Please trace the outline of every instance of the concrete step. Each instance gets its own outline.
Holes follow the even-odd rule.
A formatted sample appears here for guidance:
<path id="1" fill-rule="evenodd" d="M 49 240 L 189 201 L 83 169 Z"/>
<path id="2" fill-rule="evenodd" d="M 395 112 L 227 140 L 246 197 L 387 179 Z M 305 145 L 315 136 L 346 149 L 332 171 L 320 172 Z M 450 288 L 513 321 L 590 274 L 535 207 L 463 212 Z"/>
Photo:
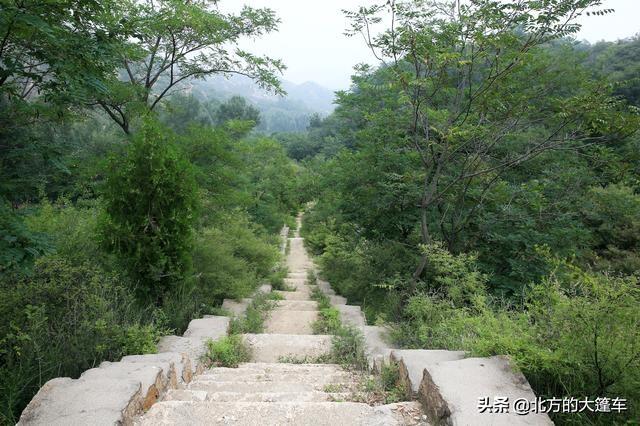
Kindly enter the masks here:
<path id="1" fill-rule="evenodd" d="M 289 276 L 283 279 L 287 284 L 294 285 L 306 285 L 307 281 L 306 277 L 299 276 L 295 276 L 293 277 Z"/>
<path id="2" fill-rule="evenodd" d="M 345 305 L 335 305 L 335 307 L 340 313 L 340 319 L 344 325 L 349 325 L 358 329 L 364 333 L 364 328 L 366 324 L 365 317 L 359 306 Z"/>
<path id="3" fill-rule="evenodd" d="M 233 381 L 240 382 L 267 382 L 271 383 L 278 382 L 303 382 L 315 384 L 345 383 L 349 383 L 357 381 L 357 377 L 353 373 L 339 370 L 331 371 L 305 371 L 305 370 L 285 372 L 278 371 L 270 373 L 258 372 L 249 370 L 231 371 L 217 371 L 214 368 L 205 374 L 197 376 L 191 383 L 206 382 L 229 382 Z"/>
<path id="4" fill-rule="evenodd" d="M 228 299 L 224 299 L 221 307 L 226 310 L 238 316 L 243 315 L 246 311 L 247 308 L 252 301 L 252 298 L 245 298 L 240 300 Z"/>
<path id="5" fill-rule="evenodd" d="M 185 390 L 171 390 L 165 396 L 164 401 L 204 401 L 204 400 L 216 402 L 316 402 L 345 400 L 351 395 L 348 393 L 328 393 L 320 391 L 298 392 L 285 392 L 281 391 L 259 392 L 248 393 L 234 392 L 219 392 L 209 393 L 205 391 Z"/>
<path id="6" fill-rule="evenodd" d="M 207 399 L 208 395 L 206 391 L 202 391 L 186 389 L 172 389 L 167 392 L 164 397 L 162 401 L 204 401 Z"/>
<path id="7" fill-rule="evenodd" d="M 328 282 L 324 280 L 318 279 L 317 282 L 318 287 L 326 294 L 329 295 L 335 295 L 335 293 L 331 286 Z"/>
<path id="8" fill-rule="evenodd" d="M 197 426 L 204 425 L 280 425 L 284 424 L 328 426 L 356 425 L 377 426 L 410 425 L 420 424 L 421 420 L 412 421 L 409 419 L 421 419 L 420 407 L 414 402 L 394 404 L 373 407 L 363 403 L 345 402 L 231 402 L 165 401 L 155 405 L 141 418 L 135 424 L 140 425 L 170 425 L 185 424 Z"/>
<path id="9" fill-rule="evenodd" d="M 347 300 L 345 297 L 336 295 L 328 295 L 329 300 L 332 305 L 345 305 L 347 304 Z"/>
<path id="10" fill-rule="evenodd" d="M 497 413 L 483 412 L 478 409 L 478 397 L 489 397 L 491 402 L 496 396 L 507 397 L 511 405 L 516 399 L 523 398 L 529 401 L 537 399 L 525 377 L 515 369 L 507 357 L 495 356 L 490 358 L 470 358 L 454 361 L 448 361 L 427 365 L 424 369 L 424 374 L 420 387 L 418 397 L 425 407 L 427 414 L 433 422 L 458 425 L 487 424 L 499 426 L 538 425 L 553 425 L 547 414 L 531 413 L 521 416 L 511 409 L 507 413 Z"/>
<path id="11" fill-rule="evenodd" d="M 276 291 L 276 293 L 280 294 L 283 298 L 285 300 L 307 300 L 307 301 L 311 300 L 311 292 L 309 291 Z"/>
<path id="12" fill-rule="evenodd" d="M 256 374 L 286 374 L 296 372 L 310 374 L 329 374 L 345 370 L 339 364 L 304 364 L 282 363 L 255 362 L 241 363 L 238 368 L 224 367 L 214 367 L 203 372 L 203 374 L 212 374 L 220 372 L 250 372 Z"/>
<path id="13" fill-rule="evenodd" d="M 298 300 L 281 300 L 277 302 L 276 309 L 281 310 L 304 311 L 318 311 L 318 304 L 316 301 Z"/>
<path id="14" fill-rule="evenodd" d="M 230 321 L 229 317 L 223 316 L 210 316 L 206 318 L 195 319 L 190 322 L 187 329 L 183 335 L 186 338 L 199 338 L 205 341 L 209 339 L 216 340 L 223 336 L 227 335 L 229 327 Z"/>
<path id="15" fill-rule="evenodd" d="M 278 362 L 284 357 L 299 359 L 306 358 L 311 359 L 328 354 L 331 350 L 331 341 L 332 337 L 328 335 L 300 335 L 278 334 L 244 334 L 243 338 L 252 351 L 252 360 L 258 362 Z"/>
<path id="16" fill-rule="evenodd" d="M 139 355 L 132 355 L 126 356 L 121 359 L 121 363 L 131 363 L 140 365 L 155 366 L 161 368 L 173 388 L 186 383 L 190 382 L 196 371 L 191 359 L 185 354 L 169 352 L 163 353 Z"/>
<path id="17" fill-rule="evenodd" d="M 442 362 L 460 360 L 465 357 L 465 352 L 461 351 L 435 350 L 407 349 L 402 350 L 392 350 L 391 357 L 393 361 L 399 364 L 400 376 L 401 381 L 405 387 L 414 397 L 417 396 L 423 377 L 423 372 L 428 366 Z"/>
<path id="18" fill-rule="evenodd" d="M 191 390 L 205 391 L 209 394 L 219 392 L 235 392 L 245 394 L 259 392 L 271 392 L 275 390 L 282 392 L 300 392 L 323 391 L 322 384 L 315 384 L 298 381 L 284 382 L 286 381 L 221 381 L 213 380 L 211 381 L 197 380 L 190 383 L 188 389 Z"/>
<path id="19" fill-rule="evenodd" d="M 392 349 L 396 347 L 390 341 L 387 328 L 379 326 L 364 326 L 365 351 L 369 364 L 369 368 L 379 372 L 384 364 L 389 362 Z"/>
<path id="20" fill-rule="evenodd" d="M 291 334 L 308 335 L 313 334 L 313 330 L 312 326 L 313 322 L 317 320 L 318 316 L 318 311 L 313 311 L 305 310 L 301 311 L 287 310 L 281 310 L 277 309 L 270 312 L 269 317 L 264 323 L 265 329 L 265 333 L 276 334 Z"/>

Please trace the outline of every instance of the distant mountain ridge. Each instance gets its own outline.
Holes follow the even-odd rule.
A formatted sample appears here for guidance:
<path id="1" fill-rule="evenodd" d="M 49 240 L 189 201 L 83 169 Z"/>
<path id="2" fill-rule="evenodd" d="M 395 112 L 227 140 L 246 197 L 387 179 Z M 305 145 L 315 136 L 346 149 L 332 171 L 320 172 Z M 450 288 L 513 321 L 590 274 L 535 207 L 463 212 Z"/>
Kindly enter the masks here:
<path id="1" fill-rule="evenodd" d="M 282 81 L 282 87 L 287 92 L 287 96 L 278 96 L 261 89 L 248 77 L 235 75 L 228 78 L 221 76 L 216 76 L 203 80 L 197 80 L 190 83 L 188 90 L 195 96 L 204 101 L 211 101 L 222 102 L 233 96 L 242 96 L 257 107 L 261 113 L 261 123 L 257 130 L 269 133 L 276 132 L 302 131 L 306 129 L 311 115 L 318 114 L 325 116 L 330 114 L 334 108 L 333 102 L 335 98 L 334 92 L 314 82 L 307 82 L 300 84 L 293 83 L 286 80 Z"/>

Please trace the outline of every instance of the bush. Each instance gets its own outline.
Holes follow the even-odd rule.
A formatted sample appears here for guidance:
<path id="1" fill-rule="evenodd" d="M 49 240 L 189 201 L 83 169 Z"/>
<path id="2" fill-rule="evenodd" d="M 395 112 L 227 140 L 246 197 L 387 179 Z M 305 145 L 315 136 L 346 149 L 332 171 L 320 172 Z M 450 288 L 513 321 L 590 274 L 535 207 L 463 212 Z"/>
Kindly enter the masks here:
<path id="1" fill-rule="evenodd" d="M 341 326 L 340 313 L 337 309 L 331 307 L 329 308 L 324 308 L 319 311 L 319 317 L 312 325 L 313 330 L 314 334 L 336 334 L 339 330 Z"/>
<path id="2" fill-rule="evenodd" d="M 556 262 L 556 268 L 552 274 L 532 289 L 523 309 L 516 310 L 511 307 L 501 307 L 494 302 L 492 309 L 477 310 L 467 307 L 457 308 L 450 301 L 427 294 L 417 295 L 408 300 L 405 320 L 397 325 L 392 335 L 400 346 L 413 348 L 465 350 L 476 356 L 510 355 L 517 366 L 526 376 L 539 397 L 619 397 L 628 399 L 630 411 L 616 417 L 615 421 L 623 423 L 625 418 L 637 418 L 637 404 L 640 399 L 637 384 L 640 379 L 640 330 L 640 313 L 637 308 L 640 298 L 640 290 L 637 277 L 616 277 L 599 273 L 586 272 L 564 262 Z M 609 424 L 611 414 L 590 415 L 584 414 L 555 415 L 553 420 L 560 423 Z"/>
<path id="3" fill-rule="evenodd" d="M 140 300 L 151 301 L 160 306 L 166 296 L 182 282 L 190 268 L 192 245 L 192 227 L 195 222 L 196 196 L 197 190 L 192 167 L 175 144 L 167 129 L 163 129 L 149 119 L 132 139 L 124 158 L 114 157 L 110 159 L 106 182 L 103 193 L 106 211 L 102 226 L 102 233 L 106 246 L 117 254 L 136 284 L 136 290 Z"/>
<path id="4" fill-rule="evenodd" d="M 237 335 L 228 335 L 216 341 L 209 340 L 207 343 L 208 350 L 205 356 L 210 366 L 214 366 L 231 367 L 236 368 L 240 363 L 250 361 L 251 357 L 250 349 L 244 342 L 241 336 Z"/>
<path id="5" fill-rule="evenodd" d="M 218 226 L 211 226 L 200 230 L 195 240 L 193 256 L 194 275 L 192 281 L 192 285 L 196 290 L 196 297 L 202 303 L 209 305 L 217 305 L 225 298 L 231 298 L 238 299 L 249 296 L 260 282 L 272 274 L 272 270 L 279 259 L 279 254 L 274 241 L 264 236 L 248 221 L 247 217 L 238 212 L 225 214 L 223 223 Z"/>
<path id="6" fill-rule="evenodd" d="M 74 265 L 57 255 L 48 255 L 37 260 L 32 275 L 0 283 L 0 345 L 0 412 L 5 421 L 14 423 L 22 410 L 37 390 L 49 379 L 60 376 L 76 377 L 83 371 L 104 360 L 119 360 L 123 355 L 155 352 L 155 344 L 162 335 L 168 332 L 153 311 L 142 308 L 138 305 L 125 278 L 88 264 Z"/>
<path id="7" fill-rule="evenodd" d="M 22 218 L 10 205 L 2 196 L 0 198 L 0 277 L 6 273 L 11 273 L 31 266 L 35 258 L 44 253 L 49 251 L 50 247 L 49 243 L 43 234 L 31 231 L 25 225 Z"/>
<path id="8" fill-rule="evenodd" d="M 284 266 L 279 266 L 276 270 L 272 272 L 269 278 L 269 282 L 271 285 L 273 290 L 277 290 L 288 291 L 291 289 L 287 286 L 284 280 L 288 273 L 288 268 Z"/>
<path id="9" fill-rule="evenodd" d="M 267 318 L 271 310 L 275 308 L 276 304 L 275 301 L 282 298 L 276 293 L 260 293 L 255 296 L 246 311 L 244 317 L 232 319 L 230 327 L 230 334 L 255 333 L 262 333 L 264 330 L 264 322 Z"/>
<path id="10" fill-rule="evenodd" d="M 338 328 L 332 339 L 332 349 L 331 354 L 332 362 L 338 363 L 344 366 L 360 370 L 366 370 L 368 367 L 368 362 L 365 353 L 365 346 L 363 334 L 353 327 L 346 326 Z"/>
<path id="11" fill-rule="evenodd" d="M 101 213 L 100 206 L 96 200 L 78 200 L 74 205 L 68 198 L 61 197 L 53 203 L 45 199 L 38 205 L 34 207 L 34 213 L 28 216 L 25 221 L 31 231 L 47 235 L 51 243 L 51 249 L 59 256 L 74 264 L 89 263 L 95 264 L 110 270 L 118 269 L 113 255 L 106 253 L 101 246 L 98 234 L 98 218 Z"/>

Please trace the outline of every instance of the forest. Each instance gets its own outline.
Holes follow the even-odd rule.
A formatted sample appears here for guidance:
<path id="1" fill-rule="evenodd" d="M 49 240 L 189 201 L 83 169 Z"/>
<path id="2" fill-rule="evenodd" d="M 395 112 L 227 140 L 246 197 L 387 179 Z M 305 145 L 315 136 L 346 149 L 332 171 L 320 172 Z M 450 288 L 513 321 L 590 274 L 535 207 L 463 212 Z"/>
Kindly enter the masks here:
<path id="1" fill-rule="evenodd" d="M 282 284 L 278 233 L 284 224 L 294 227 L 295 215 L 304 210 L 302 234 L 321 271 L 337 292 L 362 307 L 370 324 L 388 325 L 398 347 L 464 350 L 478 356 L 509 354 L 539 396 L 626 398 L 629 409 L 616 417 L 585 413 L 553 416 L 557 424 L 636 424 L 640 410 L 640 37 L 592 44 L 575 40 L 579 13 L 610 14 L 606 1 L 580 0 L 436 2 L 405 0 L 347 11 L 348 35 L 361 38 L 379 64 L 356 66 L 350 88 L 336 93 L 335 110 L 328 115 L 311 115 L 306 131 L 271 133 L 261 128 L 260 110 L 240 96 L 208 103 L 185 91 L 184 83 L 216 76 L 242 75 L 273 95 L 285 94 L 279 77 L 287 66 L 281 60 L 242 50 L 238 41 L 277 32 L 279 20 L 272 10 L 245 6 L 240 13 L 221 13 L 210 0 L 0 1 L 0 424 L 15 424 L 28 401 L 49 378 L 77 375 L 91 366 L 129 354 L 153 353 L 160 336 L 184 331 L 191 318 L 218 312 L 223 299 L 248 297 L 261 283 Z M 373 24 L 385 28 L 372 34 Z"/>

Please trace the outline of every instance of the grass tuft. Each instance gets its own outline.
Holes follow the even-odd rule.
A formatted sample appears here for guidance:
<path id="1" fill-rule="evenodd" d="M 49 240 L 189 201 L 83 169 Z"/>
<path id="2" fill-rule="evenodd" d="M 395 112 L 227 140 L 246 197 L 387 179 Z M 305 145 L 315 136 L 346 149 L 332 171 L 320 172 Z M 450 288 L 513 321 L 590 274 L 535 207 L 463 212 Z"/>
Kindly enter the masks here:
<path id="1" fill-rule="evenodd" d="M 216 341 L 211 340 L 207 341 L 207 352 L 205 356 L 205 360 L 209 367 L 214 366 L 231 367 L 236 368 L 241 362 L 248 362 L 251 358 L 251 353 L 250 349 L 243 340 L 241 336 L 232 334 L 224 337 Z"/>

